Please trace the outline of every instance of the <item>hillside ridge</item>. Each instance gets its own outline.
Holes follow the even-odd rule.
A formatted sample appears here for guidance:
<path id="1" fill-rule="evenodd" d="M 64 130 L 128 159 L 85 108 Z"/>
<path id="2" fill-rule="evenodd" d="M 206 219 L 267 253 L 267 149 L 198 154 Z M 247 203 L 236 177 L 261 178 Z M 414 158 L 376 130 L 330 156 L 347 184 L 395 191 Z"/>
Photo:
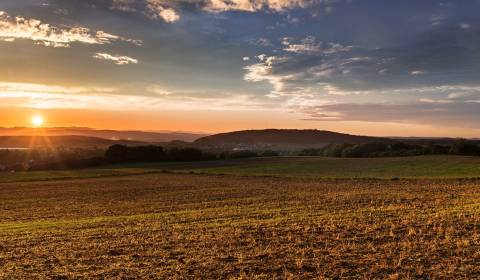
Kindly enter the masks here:
<path id="1" fill-rule="evenodd" d="M 209 145 L 232 144 L 246 144 L 269 143 L 307 144 L 332 143 L 348 143 L 357 144 L 375 142 L 388 142 L 393 140 L 388 138 L 354 135 L 329 131 L 324 130 L 308 129 L 303 130 L 299 129 L 265 129 L 263 130 L 246 130 L 223 133 L 207 136 L 197 139 L 194 143 L 198 145 Z"/>

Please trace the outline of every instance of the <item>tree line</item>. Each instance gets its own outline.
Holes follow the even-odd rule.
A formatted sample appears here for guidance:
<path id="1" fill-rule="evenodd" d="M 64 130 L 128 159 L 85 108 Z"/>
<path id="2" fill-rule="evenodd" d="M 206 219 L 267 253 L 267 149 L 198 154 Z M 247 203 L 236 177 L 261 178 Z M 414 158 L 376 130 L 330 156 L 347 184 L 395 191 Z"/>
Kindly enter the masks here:
<path id="1" fill-rule="evenodd" d="M 47 161 L 40 161 L 34 162 L 27 167 L 23 168 L 20 166 L 20 170 L 51 170 L 74 169 L 85 168 L 111 164 L 133 163 L 140 162 L 179 162 L 202 161 L 214 160 L 237 159 L 263 156 L 264 157 L 279 156 L 275 151 L 265 151 L 261 153 L 250 151 L 233 151 L 216 154 L 203 151 L 197 148 L 189 147 L 175 147 L 166 149 L 161 146 L 152 145 L 142 146 L 129 146 L 117 144 L 108 148 L 105 152 L 103 156 L 87 157 L 64 157 L 60 159 Z"/>
<path id="2" fill-rule="evenodd" d="M 404 156 L 429 155 L 453 155 L 476 156 L 480 156 L 480 147 L 476 142 L 463 139 L 460 139 L 450 145 L 440 145 L 436 144 L 420 145 L 412 144 L 401 142 L 385 143 L 387 142 L 379 142 L 360 144 L 331 144 L 319 149 L 305 149 L 299 154 L 302 156 L 314 156 L 362 158 L 363 157 L 381 157 Z"/>
<path id="3" fill-rule="evenodd" d="M 110 147 L 106 150 L 96 149 L 69 149 L 10 151 L 6 150 L 0 150 L 0 171 L 47 170 L 76 169 L 112 164 L 143 162 L 160 162 L 221 160 L 260 157 L 270 157 L 279 156 L 278 152 L 269 150 L 261 152 L 247 150 L 231 151 L 226 151 L 214 153 L 191 147 L 174 147 L 166 148 L 154 145 L 140 146 L 129 146 L 117 144 Z M 428 145 L 411 144 L 403 142 L 382 142 L 359 144 L 331 144 L 319 149 L 305 149 L 297 155 L 304 156 L 351 157 L 381 157 L 427 155 L 453 155 L 480 156 L 480 147 L 478 142 L 461 139 L 449 145 L 427 144 Z"/>
<path id="4" fill-rule="evenodd" d="M 180 161 L 195 161 L 210 160 L 235 159 L 257 157 L 261 156 L 264 157 L 278 156 L 277 152 L 268 150 L 261 153 L 247 150 L 223 152 L 218 154 L 207 152 L 197 148 L 189 147 L 164 149 L 163 147 L 151 145 L 147 146 L 135 146 L 113 145 L 105 153 L 106 160 L 111 163 L 134 162 Z"/>

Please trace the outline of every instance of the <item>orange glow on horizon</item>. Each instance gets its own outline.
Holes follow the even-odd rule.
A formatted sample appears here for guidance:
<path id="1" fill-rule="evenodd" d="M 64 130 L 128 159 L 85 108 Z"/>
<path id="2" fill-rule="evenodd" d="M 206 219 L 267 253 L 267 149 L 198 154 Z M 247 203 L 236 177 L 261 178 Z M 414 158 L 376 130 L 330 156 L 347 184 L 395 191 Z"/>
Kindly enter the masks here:
<path id="1" fill-rule="evenodd" d="M 32 119 L 25 119 L 25 116 L 40 116 L 44 121 L 41 127 L 45 128 L 52 127 L 86 127 L 96 129 L 157 131 L 181 131 L 205 133 L 217 133 L 240 130 L 273 128 L 308 129 L 316 129 L 361 135 L 380 136 L 414 136 L 437 137 L 476 137 L 480 136 L 480 130 L 455 127 L 448 128 L 417 124 L 405 123 L 359 122 L 319 121 L 308 121 L 302 120 L 302 116 L 297 114 L 287 114 L 281 111 L 269 110 L 262 111 L 254 110 L 248 112 L 244 111 L 188 110 L 138 111 L 114 111 L 71 109 L 58 109 L 0 108 L 0 127 L 32 127 Z"/>

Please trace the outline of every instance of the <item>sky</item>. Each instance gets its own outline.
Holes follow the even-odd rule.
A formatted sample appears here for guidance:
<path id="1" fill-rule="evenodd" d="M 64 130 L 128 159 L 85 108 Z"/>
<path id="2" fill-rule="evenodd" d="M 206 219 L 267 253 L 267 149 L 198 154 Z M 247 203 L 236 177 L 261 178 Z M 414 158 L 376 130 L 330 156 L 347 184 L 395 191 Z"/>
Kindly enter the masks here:
<path id="1" fill-rule="evenodd" d="M 22 0 L 0 1 L 0 126 L 30 126 L 32 116 L 42 115 L 46 126 L 76 126 L 97 128 L 190 131 L 211 133 L 245 129 L 280 128 L 313 128 L 367 135 L 480 137 L 480 1 L 381 0 Z"/>

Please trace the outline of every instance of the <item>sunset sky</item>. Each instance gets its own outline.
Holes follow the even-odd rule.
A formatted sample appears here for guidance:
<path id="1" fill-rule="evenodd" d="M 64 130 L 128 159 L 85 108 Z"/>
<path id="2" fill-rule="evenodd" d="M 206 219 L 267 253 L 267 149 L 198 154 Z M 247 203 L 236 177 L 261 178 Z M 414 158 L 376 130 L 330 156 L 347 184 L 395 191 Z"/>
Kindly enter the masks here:
<path id="1" fill-rule="evenodd" d="M 46 126 L 77 126 L 98 128 L 211 132 L 264 128 L 317 128 L 358 134 L 400 136 L 447 136 L 480 137 L 480 1 L 381 0 L 1 0 L 0 5 L 0 126 L 30 126 L 32 117 L 40 114 L 44 118 Z"/>

